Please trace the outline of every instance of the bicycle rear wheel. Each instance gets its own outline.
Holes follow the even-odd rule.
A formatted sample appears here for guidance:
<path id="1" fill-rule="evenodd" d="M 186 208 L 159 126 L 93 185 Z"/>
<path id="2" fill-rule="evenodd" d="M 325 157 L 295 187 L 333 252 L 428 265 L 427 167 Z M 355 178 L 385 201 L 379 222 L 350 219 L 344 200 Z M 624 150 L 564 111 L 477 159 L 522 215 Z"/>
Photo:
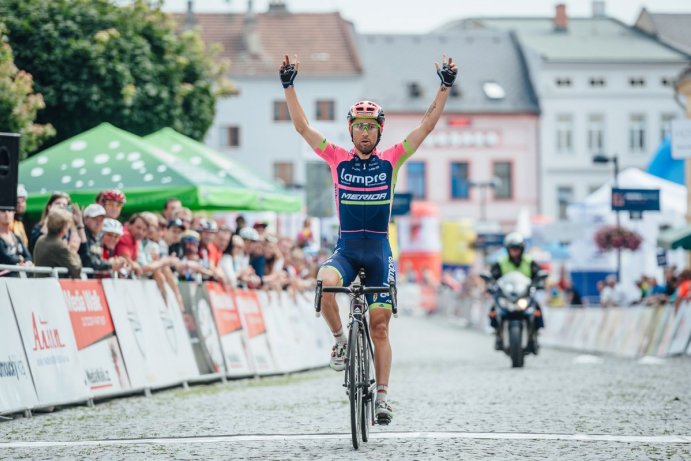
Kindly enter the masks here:
<path id="1" fill-rule="evenodd" d="M 357 321 L 353 321 L 351 325 L 349 337 L 348 370 L 348 392 L 350 404 L 350 412 L 352 443 L 355 449 L 359 448 L 361 441 L 362 401 L 362 387 L 360 384 L 362 364 L 362 357 L 361 353 L 362 349 L 360 329 L 360 325 Z"/>

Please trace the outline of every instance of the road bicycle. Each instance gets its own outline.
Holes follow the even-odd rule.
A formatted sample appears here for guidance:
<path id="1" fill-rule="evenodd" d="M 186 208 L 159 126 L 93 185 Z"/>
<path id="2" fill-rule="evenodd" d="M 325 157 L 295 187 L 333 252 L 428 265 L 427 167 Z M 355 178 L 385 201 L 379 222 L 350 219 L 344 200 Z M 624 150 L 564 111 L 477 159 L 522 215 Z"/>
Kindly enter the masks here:
<path id="1" fill-rule="evenodd" d="M 365 278 L 365 270 L 361 268 L 358 275 L 360 280 L 349 287 L 323 287 L 321 280 L 317 281 L 315 304 L 316 315 L 320 315 L 322 293 L 344 293 L 350 296 L 350 310 L 348 322 L 348 345 L 344 383 L 350 404 L 350 418 L 353 447 L 357 450 L 362 442 L 367 442 L 369 437 L 369 426 L 377 423 L 382 424 L 388 424 L 388 420 L 376 421 L 374 414 L 374 404 L 376 392 L 376 386 L 373 367 L 374 359 L 374 352 L 366 315 L 368 308 L 365 294 L 376 294 L 389 293 L 392 301 L 392 314 L 397 318 L 396 290 L 395 283 L 390 286 L 370 287 L 365 286 L 362 282 Z"/>

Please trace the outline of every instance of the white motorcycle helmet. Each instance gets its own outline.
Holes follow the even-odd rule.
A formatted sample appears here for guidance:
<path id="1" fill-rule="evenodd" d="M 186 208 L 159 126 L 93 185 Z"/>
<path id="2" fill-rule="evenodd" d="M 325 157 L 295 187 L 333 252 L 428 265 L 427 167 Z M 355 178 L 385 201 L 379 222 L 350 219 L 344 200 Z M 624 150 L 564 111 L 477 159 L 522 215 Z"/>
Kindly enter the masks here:
<path id="1" fill-rule="evenodd" d="M 505 237 L 504 242 L 504 246 L 508 252 L 511 248 L 519 248 L 522 253 L 525 248 L 525 241 L 522 235 L 518 232 L 511 232 Z"/>

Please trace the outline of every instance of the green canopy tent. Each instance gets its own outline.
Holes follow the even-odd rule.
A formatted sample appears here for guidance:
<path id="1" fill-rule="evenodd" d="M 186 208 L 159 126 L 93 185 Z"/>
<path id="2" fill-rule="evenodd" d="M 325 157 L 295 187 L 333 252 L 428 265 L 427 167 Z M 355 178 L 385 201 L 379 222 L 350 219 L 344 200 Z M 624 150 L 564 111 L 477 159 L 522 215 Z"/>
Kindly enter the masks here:
<path id="1" fill-rule="evenodd" d="M 186 207 L 196 210 L 243 210 L 256 209 L 257 193 L 220 171 L 213 172 L 201 167 L 195 158 L 184 159 L 173 155 L 148 143 L 137 136 L 117 128 L 107 122 L 62 142 L 20 163 L 19 180 L 28 189 L 27 213 L 32 214 L 40 213 L 53 191 L 63 191 L 70 194 L 74 202 L 84 205 L 93 202 L 98 192 L 111 188 L 122 188 L 128 198 L 123 211 L 128 213 L 146 210 L 161 210 L 167 198 L 178 197 Z"/>
<path id="2" fill-rule="evenodd" d="M 687 250 L 691 250 L 691 225 L 686 225 L 686 226 L 667 230 L 659 234 L 657 242 L 658 246 L 665 249 L 674 249 L 681 248 Z"/>
<path id="3" fill-rule="evenodd" d="M 248 170 L 207 146 L 179 133 L 171 128 L 165 128 L 143 138 L 152 144 L 180 158 L 194 159 L 198 166 L 219 174 L 226 174 L 244 187 L 257 192 L 257 201 L 251 209 L 256 210 L 267 210 L 285 212 L 293 212 L 300 211 L 303 204 L 301 198 L 290 193 L 278 186 L 257 176 Z"/>

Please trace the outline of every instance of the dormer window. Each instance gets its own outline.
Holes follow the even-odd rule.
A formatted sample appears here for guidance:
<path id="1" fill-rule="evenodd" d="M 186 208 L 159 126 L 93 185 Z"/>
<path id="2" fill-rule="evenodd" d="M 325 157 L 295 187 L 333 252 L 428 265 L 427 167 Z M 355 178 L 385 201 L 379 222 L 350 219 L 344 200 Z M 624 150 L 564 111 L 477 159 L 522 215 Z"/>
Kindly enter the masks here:
<path id="1" fill-rule="evenodd" d="M 410 82 L 408 85 L 408 93 L 411 98 L 419 98 L 422 96 L 423 92 L 421 87 L 419 83 L 415 82 Z"/>
<path id="2" fill-rule="evenodd" d="M 504 99 L 506 95 L 505 91 L 501 85 L 496 82 L 491 81 L 483 82 L 483 91 L 486 97 L 493 100 L 499 100 Z"/>
<path id="3" fill-rule="evenodd" d="M 644 87 L 645 85 L 645 79 L 642 77 L 630 77 L 629 80 L 629 85 L 632 87 Z"/>
<path id="4" fill-rule="evenodd" d="M 589 79 L 589 83 L 590 87 L 605 87 L 606 85 L 606 80 L 602 77 L 592 77 Z"/>

